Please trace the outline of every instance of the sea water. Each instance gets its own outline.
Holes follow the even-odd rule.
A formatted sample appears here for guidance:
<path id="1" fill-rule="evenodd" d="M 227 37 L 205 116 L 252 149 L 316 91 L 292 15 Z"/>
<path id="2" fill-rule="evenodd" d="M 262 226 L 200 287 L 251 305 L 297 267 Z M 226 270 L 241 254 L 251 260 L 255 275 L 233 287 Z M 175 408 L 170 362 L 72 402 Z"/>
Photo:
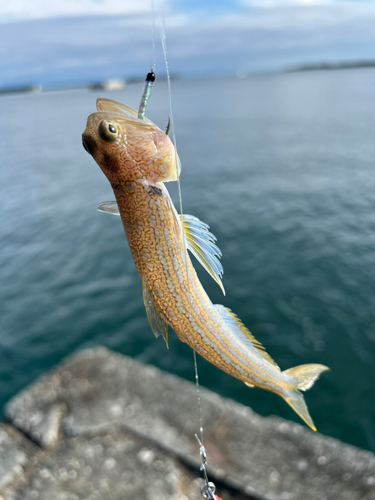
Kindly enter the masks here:
<path id="1" fill-rule="evenodd" d="M 184 212 L 194 215 L 209 224 L 223 253 L 225 298 L 213 280 L 196 264 L 201 280 L 213 302 L 230 306 L 283 369 L 305 363 L 323 363 L 331 368 L 305 396 L 318 431 L 375 452 L 375 139 L 375 69 L 360 69 L 267 75 L 242 79 L 230 78 L 174 81 L 172 86 L 178 149 L 182 164 L 181 180 Z M 88 114 L 95 111 L 96 96 L 117 99 L 138 109 L 143 84 L 131 84 L 119 93 L 81 90 L 0 96 L 1 209 L 0 240 L 0 405 L 64 357 L 79 349 L 101 345 L 194 381 L 193 352 L 170 332 L 170 350 L 162 339 L 155 339 L 147 323 L 141 288 L 119 218 L 95 211 L 100 202 L 114 199 L 108 181 L 80 143 Z M 199 358 L 200 384 L 253 408 L 264 416 L 273 415 L 300 421 L 280 397 L 257 389 L 251 389 Z M 163 129 L 167 124 L 169 111 L 166 84 L 156 81 L 146 115 Z M 169 185 L 176 202 L 176 186 Z"/>

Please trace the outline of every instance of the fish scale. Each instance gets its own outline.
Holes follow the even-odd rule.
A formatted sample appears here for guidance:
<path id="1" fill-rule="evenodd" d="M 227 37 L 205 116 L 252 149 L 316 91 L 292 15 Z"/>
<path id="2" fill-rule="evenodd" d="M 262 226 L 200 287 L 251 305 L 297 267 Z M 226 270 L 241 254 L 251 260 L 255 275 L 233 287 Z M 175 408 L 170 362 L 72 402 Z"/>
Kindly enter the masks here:
<path id="1" fill-rule="evenodd" d="M 241 379 L 254 367 L 240 361 L 244 356 L 243 346 L 227 348 L 230 334 L 223 324 L 197 278 L 189 257 L 187 259 L 190 280 L 187 280 L 185 257 L 180 238 L 175 231 L 176 226 L 172 221 L 176 216 L 171 209 L 171 202 L 163 202 L 170 197 L 164 185 L 162 198 L 155 194 L 142 182 L 134 182 L 131 192 L 127 189 L 116 191 L 116 198 L 129 246 L 139 275 L 147 284 L 153 296 L 153 301 L 164 318 L 182 341 L 187 343 L 212 363 L 224 367 L 229 374 Z M 129 218 L 128 214 L 143 210 L 143 226 L 148 223 L 153 230 L 145 233 L 134 230 L 134 218 Z M 173 260 L 177 262 L 177 269 L 182 270 L 183 280 L 179 281 Z M 148 250 L 148 259 L 141 258 L 144 249 Z M 151 272 L 147 265 L 151 261 L 154 267 Z M 256 374 L 257 379 L 262 379 L 262 371 Z M 228 354 L 229 349 L 236 354 L 232 356 Z M 270 376 L 265 379 L 269 385 Z M 189 300 L 188 289 L 191 295 Z M 191 303 L 197 306 L 192 308 Z"/>
<path id="2" fill-rule="evenodd" d="M 180 165 L 173 145 L 165 133 L 146 118 L 140 119 L 136 111 L 128 106 L 106 99 L 98 99 L 96 112 L 88 117 L 86 129 L 82 137 L 85 149 L 91 154 L 111 183 L 117 202 L 103 202 L 98 209 L 120 215 L 134 262 L 143 285 L 144 302 L 151 328 L 156 336 L 162 335 L 168 345 L 167 325 L 171 327 L 181 341 L 186 343 L 207 360 L 230 375 L 242 381 L 250 387 L 257 386 L 280 395 L 311 428 L 316 430 L 300 391 L 310 388 L 321 372 L 328 370 L 324 365 L 316 364 L 303 365 L 282 371 L 236 316 L 224 306 L 212 304 L 198 278 L 186 249 L 192 252 L 225 292 L 221 282 L 222 267 L 218 259 L 221 253 L 214 243 L 215 238 L 208 230 L 208 226 L 192 216 L 179 217 L 174 207 L 164 183 L 179 179 Z"/>

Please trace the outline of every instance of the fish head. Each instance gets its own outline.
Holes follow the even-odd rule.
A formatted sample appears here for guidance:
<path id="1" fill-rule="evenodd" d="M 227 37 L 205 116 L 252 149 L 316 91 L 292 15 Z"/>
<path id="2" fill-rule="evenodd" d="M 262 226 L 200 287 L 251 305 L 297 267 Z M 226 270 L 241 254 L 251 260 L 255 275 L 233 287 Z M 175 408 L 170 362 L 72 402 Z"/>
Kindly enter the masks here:
<path id="1" fill-rule="evenodd" d="M 100 98 L 97 102 L 97 112 L 88 116 L 86 128 L 82 136 L 82 141 L 84 149 L 91 154 L 109 180 L 111 184 L 117 184 L 122 181 L 137 180 L 145 180 L 151 184 L 177 180 L 180 172 L 180 162 L 173 144 L 167 134 L 146 118 L 139 120 L 137 111 L 123 104 L 108 99 Z"/>

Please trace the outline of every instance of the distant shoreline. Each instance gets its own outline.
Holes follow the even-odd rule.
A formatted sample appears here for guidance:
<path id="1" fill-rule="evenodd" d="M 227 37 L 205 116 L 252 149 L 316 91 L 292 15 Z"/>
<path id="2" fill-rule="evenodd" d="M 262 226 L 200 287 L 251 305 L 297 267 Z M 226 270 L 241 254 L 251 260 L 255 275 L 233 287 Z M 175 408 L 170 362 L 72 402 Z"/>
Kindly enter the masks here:
<path id="1" fill-rule="evenodd" d="M 100 80 L 87 83 L 56 86 L 45 86 L 39 83 L 26 85 L 15 86 L 11 86 L 0 88 L 0 94 L 19 93 L 38 93 L 46 91 L 54 91 L 82 89 L 95 90 L 101 89 L 109 91 L 120 90 L 129 84 L 143 82 L 145 78 L 140 76 L 126 79 L 118 78 Z M 294 73 L 299 72 L 350 69 L 371 68 L 375 68 L 375 60 L 366 60 L 362 61 L 354 61 L 334 62 L 310 64 L 304 64 L 282 69 L 270 73 L 273 74 Z M 240 78 L 244 78 L 254 76 L 258 76 L 264 73 L 249 73 L 244 75 Z M 181 79 L 182 75 L 171 75 L 171 80 Z M 166 75 L 161 75 L 157 80 L 162 81 L 166 79 Z M 235 74 L 233 75 L 220 75 L 224 77 L 227 76 L 239 76 Z M 218 78 L 218 75 L 212 75 L 211 78 Z M 268 72 L 265 74 L 271 74 Z"/>
<path id="2" fill-rule="evenodd" d="M 375 67 L 375 60 L 366 60 L 364 61 L 349 61 L 330 63 L 305 64 L 293 67 L 286 70 L 287 73 L 294 72 L 310 71 L 321 70 L 332 70 L 351 69 L 364 68 Z"/>
<path id="3" fill-rule="evenodd" d="M 76 90 L 80 89 L 114 91 L 122 90 L 126 85 L 135 83 L 144 82 L 144 76 L 140 76 L 138 77 L 131 77 L 127 79 L 123 78 L 114 78 L 99 80 L 100 79 L 94 81 L 69 85 L 67 84 L 59 86 L 57 85 L 43 85 L 40 83 L 28 84 L 16 86 L 11 86 L 0 88 L 0 94 L 19 93 L 38 93 L 46 91 Z M 161 74 L 158 78 L 158 81 L 165 81 L 167 78 L 165 74 Z M 171 80 L 181 79 L 180 75 L 172 74 L 170 76 Z"/>

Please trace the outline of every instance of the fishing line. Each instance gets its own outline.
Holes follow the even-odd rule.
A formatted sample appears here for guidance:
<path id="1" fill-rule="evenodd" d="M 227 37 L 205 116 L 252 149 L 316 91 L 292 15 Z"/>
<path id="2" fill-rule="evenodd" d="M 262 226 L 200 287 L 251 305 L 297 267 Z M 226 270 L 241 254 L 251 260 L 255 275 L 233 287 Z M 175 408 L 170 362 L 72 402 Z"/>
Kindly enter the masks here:
<path id="1" fill-rule="evenodd" d="M 197 398 L 198 402 L 199 424 L 200 440 L 196 433 L 195 436 L 200 447 L 200 453 L 202 462 L 199 470 L 203 473 L 204 483 L 201 488 L 201 493 L 203 497 L 211 500 L 215 500 L 215 483 L 209 482 L 206 468 L 207 462 L 207 457 L 205 448 L 203 442 L 203 422 L 201 400 L 196 352 L 193 347 L 195 375 Z M 162 25 L 160 30 L 160 34 L 163 51 L 167 79 L 169 99 L 170 115 L 170 122 L 172 126 L 173 136 L 173 141 L 175 149 L 175 161 L 176 169 L 179 169 L 179 163 L 175 131 L 173 109 L 172 94 L 169 67 L 167 53 L 167 49 L 165 27 L 164 3 L 163 0 L 161 5 L 162 17 Z M 186 239 L 183 237 L 183 242 L 185 261 L 185 266 L 187 274 L 188 299 L 191 304 L 191 297 L 189 284 L 190 282 L 188 263 L 187 256 Z M 181 229 L 183 232 L 183 216 L 182 195 L 179 171 L 177 174 L 177 183 L 180 208 L 181 225 Z"/>
<path id="2" fill-rule="evenodd" d="M 153 15 L 152 32 L 152 44 L 153 60 L 152 71 L 155 72 L 156 68 L 156 26 L 155 5 L 154 0 L 151 0 L 152 11 Z"/>
<path id="3" fill-rule="evenodd" d="M 178 157 L 175 131 L 173 110 L 172 93 L 171 87 L 169 67 L 167 55 L 167 50 L 165 28 L 164 8 L 164 4 L 162 2 L 162 25 L 160 30 L 160 34 L 165 64 L 168 88 L 169 101 L 170 113 L 170 122 L 172 127 L 174 148 L 175 148 L 175 161 L 176 169 L 178 169 L 179 161 Z M 183 216 L 182 203 L 182 196 L 180 180 L 179 172 L 177 172 L 177 179 L 178 191 L 180 208 L 181 220 Z M 184 241 L 185 259 L 186 259 L 186 246 L 185 239 L 182 240 Z M 185 264 L 187 264 L 186 260 Z"/>
<path id="4" fill-rule="evenodd" d="M 156 57 L 156 30 L 155 9 L 154 0 L 151 0 L 152 12 L 152 45 L 153 63 L 150 71 L 146 76 L 145 82 L 139 107 L 138 112 L 138 118 L 143 120 L 145 117 L 145 113 L 148 100 L 152 90 L 155 79 Z"/>
<path id="5" fill-rule="evenodd" d="M 194 356 L 195 377 L 196 383 L 196 390 L 198 402 L 199 422 L 200 427 L 199 428 L 200 436 L 200 440 L 203 445 L 203 423 L 202 410 L 200 392 L 199 378 L 198 373 L 198 369 L 196 353 L 195 349 L 193 350 Z"/>
<path id="6" fill-rule="evenodd" d="M 170 112 L 170 121 L 172 126 L 173 136 L 173 140 L 175 151 L 175 160 L 176 168 L 178 168 L 178 157 L 176 139 L 174 121 L 172 95 L 169 67 L 167 54 L 167 50 L 165 28 L 164 3 L 162 3 L 162 24 L 160 32 L 162 46 L 166 70 L 168 88 Z M 198 402 L 199 422 L 200 428 L 199 428 L 202 444 L 203 442 L 203 428 L 201 404 L 197 361 L 195 348 L 193 349 L 194 357 L 195 377 Z M 183 232 L 183 217 L 182 194 L 180 177 L 177 173 L 177 181 L 181 222 L 181 229 Z M 190 283 L 187 256 L 186 239 L 183 238 L 184 253 L 185 261 L 185 266 L 187 273 L 188 299 L 191 303 L 191 297 L 189 283 Z"/>
<path id="7" fill-rule="evenodd" d="M 170 114 L 167 131 L 171 123 L 172 126 L 173 142 L 175 150 L 175 162 L 178 190 L 180 210 L 180 226 L 183 235 L 183 216 L 182 195 L 180 179 L 180 167 L 178 155 L 174 121 L 172 95 L 169 67 L 168 60 L 165 27 L 164 4 L 162 0 L 161 7 L 162 21 L 160 31 L 160 35 L 164 58 L 167 79 L 169 100 Z M 206 468 L 207 464 L 207 457 L 205 448 L 203 442 L 203 420 L 198 371 L 196 352 L 193 347 L 196 389 L 198 405 L 200 438 L 195 434 L 199 447 L 201 458 L 201 464 L 200 471 L 203 473 L 204 483 L 201 488 L 201 493 L 203 497 L 211 500 L 215 500 L 215 483 L 209 482 Z M 138 114 L 138 118 L 143 120 L 145 116 L 146 106 L 155 80 L 156 54 L 155 42 L 156 34 L 156 30 L 155 9 L 154 0 L 151 0 L 153 16 L 152 38 L 153 60 L 153 64 L 151 67 L 151 71 L 147 74 L 139 107 Z M 182 238 L 185 262 L 188 300 L 191 305 L 190 281 L 187 252 L 186 239 Z"/>

